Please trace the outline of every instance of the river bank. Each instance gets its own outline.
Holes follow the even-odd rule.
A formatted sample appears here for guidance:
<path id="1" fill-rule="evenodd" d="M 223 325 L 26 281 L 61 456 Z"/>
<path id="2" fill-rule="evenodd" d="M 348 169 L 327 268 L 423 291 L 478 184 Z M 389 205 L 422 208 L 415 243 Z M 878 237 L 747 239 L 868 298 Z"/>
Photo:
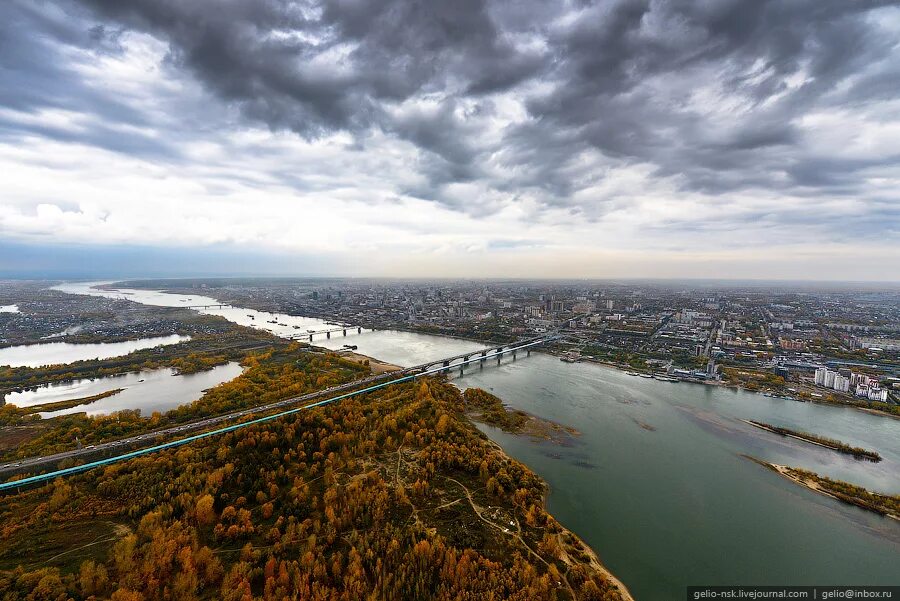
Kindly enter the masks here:
<path id="1" fill-rule="evenodd" d="M 829 401 L 813 397 L 804 399 L 786 395 L 785 391 L 778 391 L 782 399 L 805 403 L 808 402 L 826 406 L 847 407 L 874 415 L 896 419 L 900 419 L 900 414 L 892 413 L 881 409 L 860 404 L 837 401 Z M 748 388 L 732 382 L 716 381 L 690 380 L 678 379 L 678 383 L 694 384 L 740 390 L 757 394 L 764 394 L 771 392 Z M 581 357 L 576 361 L 602 365 L 628 373 L 637 371 L 631 366 L 589 357 Z M 548 351 L 543 351 L 561 358 L 565 356 L 563 351 Z M 644 370 L 639 373 L 654 374 L 649 370 Z"/>
<path id="2" fill-rule="evenodd" d="M 339 353 L 341 356 L 360 363 L 364 363 L 367 361 L 373 375 L 379 375 L 385 373 L 402 370 L 403 368 L 397 365 L 363 354 L 350 351 L 350 352 Z"/>

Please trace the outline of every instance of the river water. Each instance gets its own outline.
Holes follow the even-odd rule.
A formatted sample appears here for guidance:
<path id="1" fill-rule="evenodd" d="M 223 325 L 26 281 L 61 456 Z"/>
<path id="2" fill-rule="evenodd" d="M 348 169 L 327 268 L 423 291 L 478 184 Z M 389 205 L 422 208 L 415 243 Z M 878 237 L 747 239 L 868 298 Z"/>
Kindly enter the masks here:
<path id="1" fill-rule="evenodd" d="M 547 508 L 559 521 L 583 537 L 639 600 L 684 599 L 686 586 L 709 584 L 900 584 L 900 524 L 807 490 L 742 457 L 744 453 L 768 461 L 801 467 L 887 493 L 900 494 L 900 420 L 871 415 L 854 409 L 783 400 L 726 388 L 643 379 L 601 365 L 564 363 L 549 355 L 536 354 L 468 368 L 463 376 L 454 371 L 453 381 L 460 387 L 477 386 L 497 394 L 510 405 L 579 429 L 582 433 L 571 447 L 509 435 L 487 426 L 482 429 L 513 457 L 529 465 L 551 485 Z M 314 342 L 334 349 L 346 343 L 358 345 L 358 352 L 399 365 L 411 365 L 483 347 L 480 343 L 406 332 L 384 331 L 358 333 Z M 744 424 L 740 419 L 753 419 L 824 435 L 879 452 L 885 459 L 878 464 L 859 460 L 799 441 L 782 438 Z M 296 325 L 312 329 L 325 326 L 321 320 L 267 314 L 241 309 L 203 311 L 289 335 Z M 97 292 L 91 294 L 124 295 L 136 301 L 171 306 L 217 301 L 144 291 Z M 65 291 L 83 293 L 87 284 L 72 284 Z M 265 324 L 270 319 L 286 325 Z"/>
<path id="2" fill-rule="evenodd" d="M 106 414 L 127 409 L 139 409 L 143 416 L 149 417 L 154 411 L 163 412 L 200 398 L 205 390 L 235 378 L 244 371 L 237 362 L 230 362 L 206 371 L 177 376 L 174 369 L 163 368 L 94 379 L 81 379 L 66 383 L 46 385 L 23 391 L 10 393 L 6 397 L 6 402 L 24 408 L 45 403 L 83 398 L 121 388 L 119 393 L 90 403 L 56 411 L 38 413 L 43 418 L 82 412 L 92 415 Z"/>

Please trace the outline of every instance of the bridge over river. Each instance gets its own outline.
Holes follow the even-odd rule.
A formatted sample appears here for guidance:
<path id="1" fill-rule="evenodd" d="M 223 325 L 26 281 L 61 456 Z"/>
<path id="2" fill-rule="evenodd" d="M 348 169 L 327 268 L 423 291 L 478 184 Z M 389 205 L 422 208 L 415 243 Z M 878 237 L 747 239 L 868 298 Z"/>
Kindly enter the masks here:
<path id="1" fill-rule="evenodd" d="M 518 341 L 507 345 L 499 345 L 427 362 L 403 369 L 376 375 L 334 386 L 315 392 L 213 417 L 206 418 L 131 437 L 48 455 L 18 460 L 0 466 L 0 474 L 26 472 L 43 465 L 53 465 L 63 460 L 123 450 L 130 447 L 148 445 L 138 449 L 79 465 L 0 484 L 0 491 L 16 489 L 88 470 L 228 432 L 255 424 L 267 422 L 301 411 L 333 403 L 343 399 L 381 389 L 391 385 L 457 369 L 461 371 L 471 364 L 483 365 L 489 360 L 496 358 L 498 365 L 505 354 L 515 356 L 522 351 L 529 356 L 532 349 L 556 339 L 555 333 L 545 336 Z M 275 413 L 165 442 L 156 442 L 161 438 L 185 433 L 264 413 L 275 411 Z M 298 407 L 285 409 L 299 403 L 306 403 Z"/>

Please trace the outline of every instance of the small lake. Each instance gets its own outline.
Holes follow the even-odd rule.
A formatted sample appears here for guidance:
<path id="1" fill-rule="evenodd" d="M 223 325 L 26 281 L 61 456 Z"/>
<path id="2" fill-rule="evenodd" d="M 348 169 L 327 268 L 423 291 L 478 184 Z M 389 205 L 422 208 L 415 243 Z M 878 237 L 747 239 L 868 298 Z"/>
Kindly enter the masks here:
<path id="1" fill-rule="evenodd" d="M 77 344 L 61 342 L 12 346 L 0 349 L 0 365 L 16 367 L 38 367 L 47 365 L 66 364 L 81 360 L 104 359 L 126 355 L 135 351 L 165 345 L 176 344 L 180 342 L 190 340 L 190 336 L 173 335 L 110 343 L 97 343 Z"/>
<path id="2" fill-rule="evenodd" d="M 177 376 L 172 368 L 164 368 L 95 379 L 82 379 L 67 383 L 42 386 L 24 391 L 11 393 L 6 396 L 6 402 L 21 408 L 47 403 L 88 397 L 119 388 L 125 389 L 117 394 L 91 403 L 53 412 L 43 412 L 38 415 L 44 418 L 83 412 L 89 415 L 100 415 L 128 409 L 140 409 L 143 416 L 148 417 L 155 411 L 164 412 L 199 399 L 205 390 L 234 379 L 242 373 L 243 369 L 236 361 L 214 367 L 212 370 Z"/>
<path id="3" fill-rule="evenodd" d="M 12 304 L 14 305 L 4 305 L 0 306 L 0 313 L 19 313 L 18 305 Z"/>

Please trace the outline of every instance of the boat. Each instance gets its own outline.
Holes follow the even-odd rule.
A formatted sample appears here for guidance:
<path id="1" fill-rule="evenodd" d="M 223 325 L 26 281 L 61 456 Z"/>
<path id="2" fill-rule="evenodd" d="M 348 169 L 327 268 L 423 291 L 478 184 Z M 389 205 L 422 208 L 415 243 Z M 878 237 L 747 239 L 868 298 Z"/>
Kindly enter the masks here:
<path id="1" fill-rule="evenodd" d="M 632 376 L 637 376 L 640 375 L 636 372 L 626 372 L 627 375 Z"/>
<path id="2" fill-rule="evenodd" d="M 640 375 L 638 376 L 643 378 L 652 379 L 653 377 L 653 376 L 649 374 L 644 374 L 642 373 L 637 375 Z"/>
<path id="3" fill-rule="evenodd" d="M 295 326 L 294 324 L 293 329 L 300 329 L 300 326 L 296 325 Z"/>

